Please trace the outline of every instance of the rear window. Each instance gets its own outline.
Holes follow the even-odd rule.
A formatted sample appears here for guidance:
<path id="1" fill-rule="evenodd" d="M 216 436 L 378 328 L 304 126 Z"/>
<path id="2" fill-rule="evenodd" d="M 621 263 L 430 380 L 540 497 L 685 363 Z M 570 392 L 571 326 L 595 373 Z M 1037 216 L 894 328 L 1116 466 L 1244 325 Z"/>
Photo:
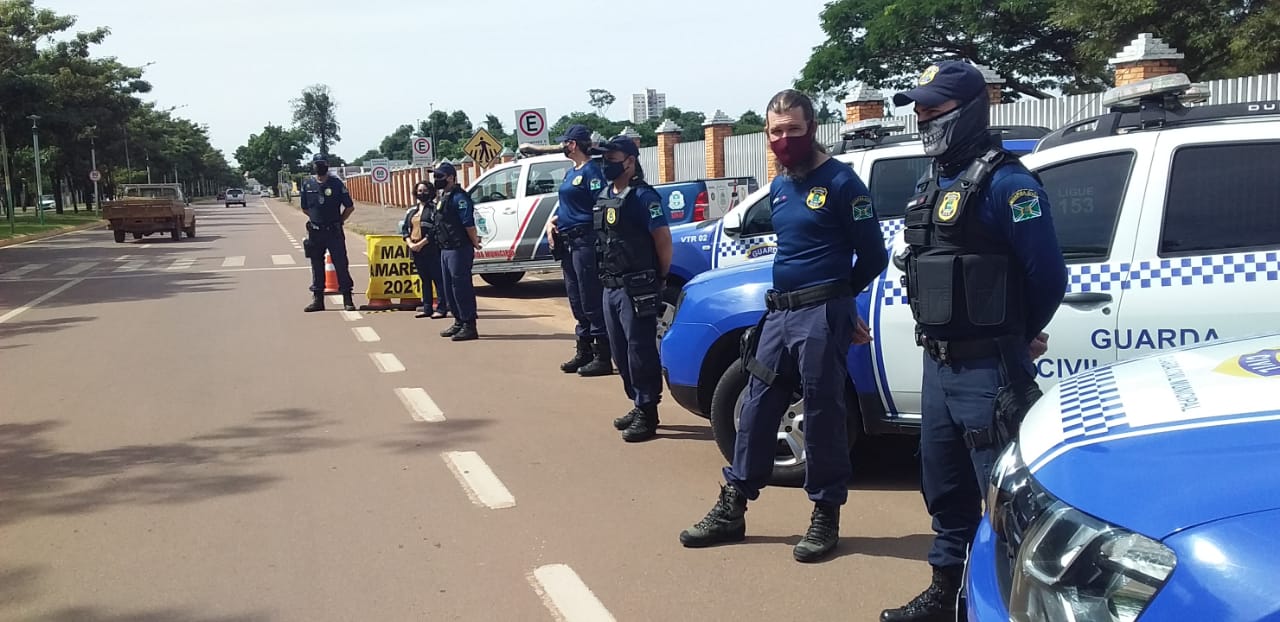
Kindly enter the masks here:
<path id="1" fill-rule="evenodd" d="M 930 164 L 930 157 L 917 157 L 886 159 L 876 161 L 871 168 L 870 191 L 877 216 L 882 219 L 903 217 L 907 202 L 914 196 L 917 184 L 927 171 Z"/>
<path id="2" fill-rule="evenodd" d="M 1280 178 L 1276 163 L 1280 158 L 1280 142 L 1251 142 L 1184 147 L 1174 152 L 1160 243 L 1160 255 L 1169 256 L 1280 248 Z"/>

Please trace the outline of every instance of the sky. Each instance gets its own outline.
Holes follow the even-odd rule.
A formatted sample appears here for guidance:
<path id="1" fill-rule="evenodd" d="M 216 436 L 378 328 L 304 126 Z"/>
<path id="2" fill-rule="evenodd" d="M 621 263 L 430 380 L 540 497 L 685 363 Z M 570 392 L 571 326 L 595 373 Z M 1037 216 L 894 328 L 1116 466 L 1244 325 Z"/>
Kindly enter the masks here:
<path id="1" fill-rule="evenodd" d="M 667 94 L 667 105 L 712 115 L 718 108 L 734 118 L 749 109 L 760 112 L 774 92 L 791 86 L 815 46 L 824 40 L 817 17 L 827 0 L 789 0 L 780 4 L 755 0 L 645 0 L 641 2 L 602 2 L 598 0 L 471 0 L 445 3 L 438 0 L 307 1 L 237 0 L 36 0 L 37 6 L 78 17 L 77 30 L 108 26 L 113 33 L 93 53 L 136 66 L 151 63 L 144 76 L 154 87 L 144 98 L 166 107 L 182 106 L 173 113 L 208 126 L 213 144 L 235 165 L 234 150 L 267 124 L 291 124 L 290 100 L 310 84 L 327 83 L 337 101 L 341 140 L 330 151 L 350 160 L 360 156 L 401 125 L 426 118 L 430 109 L 463 110 L 478 124 L 490 112 L 511 132 L 517 108 L 546 108 L 550 123 L 573 111 L 591 111 L 586 90 L 603 87 L 618 98 L 606 114 L 612 119 L 629 119 L 631 95 L 650 87 Z"/>

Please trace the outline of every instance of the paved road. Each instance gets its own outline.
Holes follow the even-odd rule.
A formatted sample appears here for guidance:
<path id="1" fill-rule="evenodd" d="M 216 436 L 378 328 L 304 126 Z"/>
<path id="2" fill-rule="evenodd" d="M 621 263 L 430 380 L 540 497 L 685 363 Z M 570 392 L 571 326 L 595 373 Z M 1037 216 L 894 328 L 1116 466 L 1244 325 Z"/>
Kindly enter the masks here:
<path id="1" fill-rule="evenodd" d="M 811 507 L 800 490 L 771 488 L 750 508 L 748 543 L 707 550 L 682 550 L 676 535 L 706 512 L 715 497 L 722 463 L 704 420 L 664 404 L 661 438 L 635 446 L 622 443 L 608 421 L 628 409 L 617 378 L 580 379 L 555 369 L 572 348 L 572 331 L 556 280 L 531 280 L 505 296 L 481 284 L 482 341 L 456 344 L 439 338 L 440 321 L 414 320 L 411 313 L 302 314 L 309 275 L 299 247 L 302 217 L 282 203 L 251 198 L 247 208 L 198 205 L 198 238 L 174 242 L 159 236 L 115 245 L 107 231 L 88 231 L 0 250 L 0 619 L 90 622 L 348 620 L 864 620 L 916 593 L 927 579 L 928 530 L 909 447 L 881 442 L 863 456 L 845 513 L 838 557 L 807 567 L 792 561 L 790 548 L 804 531 Z M 359 239 L 350 241 L 358 291 L 366 278 Z"/>

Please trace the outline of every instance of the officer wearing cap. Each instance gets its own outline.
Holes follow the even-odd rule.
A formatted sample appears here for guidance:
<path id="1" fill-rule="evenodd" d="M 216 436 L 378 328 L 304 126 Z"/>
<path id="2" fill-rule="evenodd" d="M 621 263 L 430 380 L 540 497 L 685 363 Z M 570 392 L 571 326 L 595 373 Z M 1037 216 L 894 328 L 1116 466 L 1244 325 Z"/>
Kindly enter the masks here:
<path id="1" fill-rule="evenodd" d="M 869 190 L 849 166 L 831 158 L 816 140 L 817 122 L 811 98 L 791 89 L 774 96 L 766 108 L 767 138 L 783 172 L 770 184 L 771 216 L 777 235 L 777 249 L 772 270 L 773 286 L 766 295 L 767 311 L 746 341 L 746 366 L 750 374 L 738 424 L 733 463 L 723 470 L 724 480 L 717 503 L 700 522 L 679 534 L 684 547 L 701 547 L 744 540 L 747 501 L 756 499 L 772 473 L 779 423 L 797 391 L 803 396 L 806 457 L 805 488 L 814 505 L 809 528 L 792 553 L 797 562 L 816 562 L 828 556 L 837 546 L 840 508 L 846 501 L 851 468 L 847 428 L 846 361 L 850 345 L 869 342 L 867 326 L 858 316 L 853 296 L 864 289 L 886 268 L 888 258 Z"/>
<path id="2" fill-rule="evenodd" d="M 882 622 L 916 622 L 954 620 L 966 555 L 980 521 L 983 496 L 995 457 L 1014 432 L 1029 405 L 1039 396 L 1032 360 L 1046 351 L 1048 336 L 1043 332 L 1064 297 L 1067 273 L 1054 229 L 1048 198 L 1038 179 L 989 133 L 987 86 L 980 72 L 966 62 L 948 61 L 928 67 L 911 90 L 894 95 L 896 105 L 914 104 L 925 152 L 935 160 L 906 209 L 904 238 L 909 247 L 904 258 L 908 296 L 916 324 L 917 343 L 924 348 L 920 450 L 923 494 L 936 534 L 928 559 L 933 570 L 931 586 L 902 607 L 881 612 Z"/>
<path id="3" fill-rule="evenodd" d="M 613 371 L 609 339 L 605 324 L 600 281 L 597 271 L 596 241 L 592 218 L 594 202 L 606 183 L 599 164 L 588 152 L 592 145 L 591 130 L 583 125 L 574 123 L 556 141 L 560 145 L 544 147 L 525 144 L 519 148 L 524 153 L 539 153 L 560 152 L 573 161 L 574 166 L 567 171 L 560 187 L 556 211 L 548 224 L 548 233 L 553 249 L 561 261 L 563 278 L 570 307 L 577 324 L 575 331 L 577 339 L 575 356 L 560 366 L 561 371 L 587 377 L 610 375 Z"/>
<path id="4" fill-rule="evenodd" d="M 325 288 L 325 252 L 328 251 L 336 272 L 345 310 L 354 311 L 353 291 L 354 283 L 349 271 L 349 263 L 343 225 L 354 210 L 354 204 L 344 183 L 336 177 L 328 175 L 328 163 L 326 154 L 316 154 L 313 158 L 314 176 L 306 179 L 301 188 L 301 207 L 308 217 L 307 228 L 308 236 L 304 243 L 304 252 L 311 262 L 313 302 L 303 309 L 306 313 L 325 310 L 324 294 Z"/>
<path id="5" fill-rule="evenodd" d="M 472 271 L 476 251 L 482 247 L 477 233 L 474 217 L 474 206 L 469 195 L 457 184 L 456 169 L 448 162 L 439 165 L 433 172 L 433 183 L 439 194 L 434 221 L 434 231 L 441 249 L 441 260 L 443 271 L 443 286 L 449 309 L 454 314 L 455 324 L 440 333 L 441 337 L 448 337 L 455 341 L 467 341 L 479 338 L 476 327 L 477 310 Z"/>
<path id="6" fill-rule="evenodd" d="M 604 288 L 603 299 L 604 317 L 613 357 L 622 378 L 625 393 L 635 406 L 628 414 L 613 420 L 626 442 L 644 441 L 655 437 L 659 420 L 657 407 L 662 391 L 661 367 L 657 346 L 657 318 L 661 304 L 661 297 L 672 259 L 672 243 L 668 224 L 660 196 L 644 179 L 637 145 L 628 137 L 620 135 L 591 150 L 593 154 L 602 155 L 602 173 L 608 184 L 599 192 L 593 211 L 599 277 Z"/>

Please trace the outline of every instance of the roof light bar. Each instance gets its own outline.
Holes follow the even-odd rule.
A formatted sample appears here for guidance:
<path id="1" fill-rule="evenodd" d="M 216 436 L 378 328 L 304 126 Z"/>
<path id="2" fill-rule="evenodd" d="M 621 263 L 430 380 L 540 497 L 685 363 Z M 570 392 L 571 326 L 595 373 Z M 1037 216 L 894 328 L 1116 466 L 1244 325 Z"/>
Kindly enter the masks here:
<path id="1" fill-rule="evenodd" d="M 883 119 L 869 119 L 850 124 L 845 124 L 841 129 L 841 135 L 843 139 L 850 139 L 868 136 L 882 136 L 905 129 L 905 124 L 881 118 Z"/>
<path id="2" fill-rule="evenodd" d="M 1110 89 L 1103 95 L 1102 102 L 1103 107 L 1108 109 L 1136 107 L 1142 100 L 1159 99 L 1171 96 L 1176 98 L 1181 103 L 1195 103 L 1207 101 L 1209 94 L 1207 84 L 1192 84 L 1187 76 L 1181 72 L 1161 76 Z"/>

